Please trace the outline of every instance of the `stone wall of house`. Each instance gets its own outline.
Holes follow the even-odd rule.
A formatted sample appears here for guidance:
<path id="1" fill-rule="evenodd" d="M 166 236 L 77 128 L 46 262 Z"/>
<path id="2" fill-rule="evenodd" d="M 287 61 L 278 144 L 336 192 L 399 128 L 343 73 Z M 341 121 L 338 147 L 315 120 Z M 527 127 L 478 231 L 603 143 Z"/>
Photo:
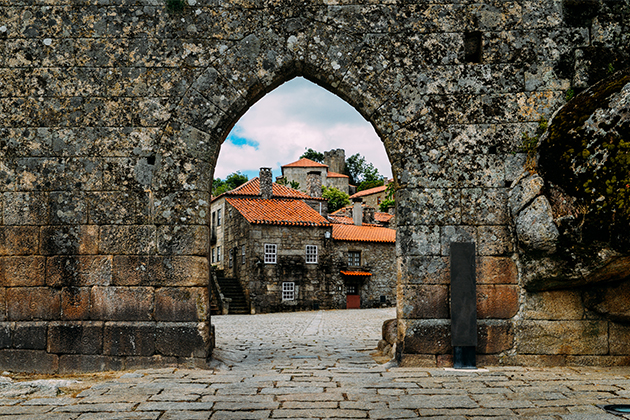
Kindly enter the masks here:
<path id="1" fill-rule="evenodd" d="M 385 243 L 354 241 L 334 241 L 333 260 L 334 274 L 340 277 L 340 282 L 353 281 L 357 277 L 347 277 L 341 274 L 340 271 L 363 271 L 371 273 L 371 276 L 363 277 L 358 280 L 362 308 L 369 308 L 387 306 L 396 306 L 397 292 L 396 293 L 397 272 L 395 264 L 396 259 L 394 243 Z M 350 251 L 361 253 L 361 266 L 348 266 L 348 255 Z M 346 299 L 344 294 L 341 299 Z M 342 308 L 346 302 L 342 302 Z"/>
<path id="2" fill-rule="evenodd" d="M 343 177 L 327 177 L 324 186 L 335 188 L 347 194 L 349 193 L 349 178 Z"/>
<path id="3" fill-rule="evenodd" d="M 254 2 L 197 0 L 178 13 L 153 0 L 115 2 L 31 0 L 0 3 L 0 292 L 2 332 L 1 369 L 50 371 L 91 370 L 205 361 L 214 341 L 207 314 L 208 250 L 210 185 L 220 146 L 239 117 L 261 97 L 292 77 L 303 76 L 345 99 L 375 127 L 387 150 L 397 184 L 399 299 L 408 309 L 399 313 L 399 337 L 402 360 L 432 364 L 449 358 L 447 262 L 449 241 L 474 241 L 477 247 L 480 289 L 488 292 L 481 304 L 480 352 L 490 355 L 487 362 L 531 363 L 531 359 L 511 355 L 546 356 L 543 349 L 527 349 L 525 339 L 547 337 L 543 319 L 525 335 L 514 335 L 513 295 L 521 296 L 520 282 L 525 278 L 508 211 L 507 193 L 527 162 L 521 150 L 523 133 L 534 134 L 542 117 L 547 119 L 576 91 L 591 85 L 611 71 L 628 66 L 630 1 L 506 0 L 421 2 L 359 1 L 352 4 Z M 599 338 L 600 323 L 590 328 L 572 328 L 579 346 L 565 347 L 562 339 L 549 344 L 568 363 L 567 355 L 598 355 L 605 344 L 623 357 L 630 351 L 613 340 L 620 334 Z"/>

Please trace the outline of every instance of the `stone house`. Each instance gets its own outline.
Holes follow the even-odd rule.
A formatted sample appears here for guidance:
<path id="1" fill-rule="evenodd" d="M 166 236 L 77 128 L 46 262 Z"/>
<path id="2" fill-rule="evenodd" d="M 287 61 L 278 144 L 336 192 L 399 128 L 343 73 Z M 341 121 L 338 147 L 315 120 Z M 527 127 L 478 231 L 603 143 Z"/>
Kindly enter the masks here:
<path id="1" fill-rule="evenodd" d="M 211 204 L 212 237 L 211 244 L 211 263 L 223 276 L 239 283 L 252 312 L 268 312 L 315 309 L 340 309 L 391 305 L 395 304 L 396 276 L 392 267 L 395 261 L 395 231 L 374 224 L 362 225 L 349 225 L 336 222 L 334 218 L 328 220 L 326 201 L 320 197 L 309 195 L 282 185 L 271 183 L 271 171 L 263 167 L 259 177 L 214 199 Z M 309 184 L 314 192 L 322 188 L 316 183 L 320 178 L 312 174 Z"/>
<path id="2" fill-rule="evenodd" d="M 283 178 L 290 182 L 295 181 L 299 183 L 299 190 L 307 192 L 307 177 L 310 172 L 319 173 L 321 178 L 321 185 L 329 187 L 333 187 L 348 194 L 350 190 L 349 180 L 348 176 L 338 172 L 332 171 L 328 165 L 316 162 L 306 158 L 302 158 L 297 161 L 281 166 Z"/>
<path id="3" fill-rule="evenodd" d="M 386 199 L 387 191 L 386 193 L 387 185 L 388 184 L 360 191 L 350 196 L 350 200 L 353 200 L 357 198 L 361 198 L 363 202 L 368 206 L 378 209 L 382 201 Z"/>

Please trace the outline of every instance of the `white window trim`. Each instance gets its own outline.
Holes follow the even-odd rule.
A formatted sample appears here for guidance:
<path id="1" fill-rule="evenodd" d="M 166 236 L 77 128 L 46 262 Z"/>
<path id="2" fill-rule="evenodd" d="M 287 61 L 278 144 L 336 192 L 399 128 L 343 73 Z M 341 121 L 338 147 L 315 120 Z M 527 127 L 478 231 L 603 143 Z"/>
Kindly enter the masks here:
<path id="1" fill-rule="evenodd" d="M 351 266 L 356 267 L 361 266 L 361 252 L 359 251 L 348 251 L 348 266 Z M 355 264 L 355 255 L 357 255 L 357 253 L 359 257 L 359 261 L 358 264 Z M 350 260 L 350 259 L 350 255 L 352 255 L 352 264 Z"/>
<path id="2" fill-rule="evenodd" d="M 282 301 L 291 301 L 295 300 L 295 282 L 283 282 L 282 285 Z"/>
<path id="3" fill-rule="evenodd" d="M 318 260 L 318 247 L 315 245 L 306 245 L 305 254 L 305 260 L 307 264 L 317 264 Z M 311 250 L 310 254 L 309 250 Z M 314 250 L 314 252 L 311 251 Z"/>
<path id="4" fill-rule="evenodd" d="M 221 262 L 221 246 L 217 246 L 217 262 Z"/>
<path id="5" fill-rule="evenodd" d="M 264 244 L 264 263 L 267 264 L 276 264 L 277 262 L 277 244 Z"/>

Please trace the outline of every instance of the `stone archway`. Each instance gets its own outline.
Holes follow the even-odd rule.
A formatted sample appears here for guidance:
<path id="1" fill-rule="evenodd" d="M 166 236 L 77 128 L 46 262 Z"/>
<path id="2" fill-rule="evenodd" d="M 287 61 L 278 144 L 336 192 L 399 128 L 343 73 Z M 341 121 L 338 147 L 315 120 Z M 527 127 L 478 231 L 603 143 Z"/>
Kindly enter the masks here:
<path id="1" fill-rule="evenodd" d="M 449 322 L 448 245 L 452 240 L 477 243 L 479 334 L 479 351 L 488 363 L 526 363 L 533 358 L 500 358 L 519 354 L 519 340 L 543 339 L 545 324 L 538 322 L 521 337 L 514 327 L 514 316 L 519 312 L 518 257 L 507 204 L 508 187 L 522 172 L 521 133 L 534 132 L 541 117 L 549 117 L 565 100 L 565 91 L 572 83 L 585 84 L 583 54 L 593 54 L 593 48 L 623 49 L 622 40 L 607 38 L 596 21 L 575 19 L 558 1 L 489 1 L 471 5 L 457 1 L 426 5 L 391 2 L 345 5 L 314 2 L 299 5 L 288 2 L 231 0 L 219 4 L 190 1 L 182 13 L 168 12 L 163 4 L 115 5 L 3 6 L 0 39 L 0 104 L 2 219 L 0 238 L 3 313 L 0 364 L 3 368 L 48 371 L 115 369 L 171 363 L 204 364 L 214 341 L 207 308 L 207 229 L 210 179 L 223 137 L 251 104 L 284 81 L 301 74 L 352 104 L 374 127 L 386 146 L 398 186 L 399 351 L 408 364 L 449 363 Z M 606 4 L 593 13 L 621 30 L 624 26 Z M 590 347 L 578 355 L 605 354 Z"/>

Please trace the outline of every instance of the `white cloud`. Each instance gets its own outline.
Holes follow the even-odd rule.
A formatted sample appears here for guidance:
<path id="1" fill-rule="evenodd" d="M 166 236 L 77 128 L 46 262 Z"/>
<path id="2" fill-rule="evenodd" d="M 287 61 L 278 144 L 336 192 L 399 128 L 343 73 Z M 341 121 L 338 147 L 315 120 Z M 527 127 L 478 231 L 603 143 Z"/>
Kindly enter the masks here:
<path id="1" fill-rule="evenodd" d="M 272 167 L 275 176 L 280 175 L 280 166 L 295 161 L 308 147 L 321 152 L 341 148 L 345 149 L 347 157 L 356 153 L 360 153 L 376 166 L 381 174 L 391 178 L 391 168 L 383 145 L 373 128 L 360 114 L 344 101 L 320 87 L 302 78 L 296 78 L 278 88 L 260 100 L 242 117 L 231 132 L 240 138 L 240 146 L 227 141 L 222 145 L 214 176 L 222 178 L 238 170 L 252 177 L 256 176 L 260 167 Z"/>

